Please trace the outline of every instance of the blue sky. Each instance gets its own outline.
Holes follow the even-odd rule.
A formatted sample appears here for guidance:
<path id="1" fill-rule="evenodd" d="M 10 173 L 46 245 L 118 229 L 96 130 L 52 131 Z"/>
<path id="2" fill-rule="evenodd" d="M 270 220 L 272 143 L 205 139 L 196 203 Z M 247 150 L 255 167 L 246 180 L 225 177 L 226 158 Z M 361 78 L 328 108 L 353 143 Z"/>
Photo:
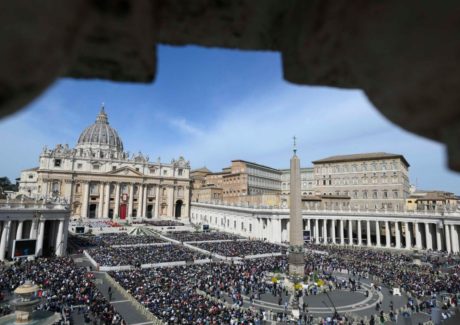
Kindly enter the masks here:
<path id="1" fill-rule="evenodd" d="M 282 77 L 280 54 L 267 52 L 248 52 L 187 47 L 172 47 L 160 46 L 156 79 L 153 84 L 116 83 L 104 81 L 61 79 L 20 113 L 0 121 L 1 150 L 0 173 L 13 179 L 19 176 L 20 170 L 36 166 L 41 148 L 45 145 L 52 147 L 58 143 L 67 143 L 73 148 L 83 128 L 94 122 L 102 102 L 104 101 L 110 124 L 118 130 L 127 151 L 146 153 L 154 161 L 159 155 L 164 162 L 181 155 L 190 160 L 193 169 L 203 166 L 215 171 L 227 166 L 232 159 L 243 159 L 279 168 L 288 168 L 293 134 L 298 137 L 299 154 L 303 166 L 311 166 L 311 161 L 332 155 L 383 151 L 403 154 L 409 162 L 411 182 L 424 189 L 440 189 L 460 193 L 460 174 L 447 171 L 444 148 L 439 144 L 411 134 L 390 123 L 373 107 L 361 91 L 319 87 L 298 86 L 285 82 Z"/>

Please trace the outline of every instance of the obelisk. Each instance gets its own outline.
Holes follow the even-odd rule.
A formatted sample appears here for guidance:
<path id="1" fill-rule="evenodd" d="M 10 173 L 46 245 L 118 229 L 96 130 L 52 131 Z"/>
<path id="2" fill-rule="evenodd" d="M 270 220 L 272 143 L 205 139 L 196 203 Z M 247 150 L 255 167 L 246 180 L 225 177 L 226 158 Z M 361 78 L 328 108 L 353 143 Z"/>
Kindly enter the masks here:
<path id="1" fill-rule="evenodd" d="M 303 225 L 301 209 L 301 186 L 300 165 L 300 161 L 296 154 L 297 149 L 296 146 L 296 138 L 294 137 L 294 141 L 293 156 L 290 161 L 290 235 L 289 258 L 289 274 L 293 276 L 295 275 L 303 277 L 304 275 L 304 260 Z"/>

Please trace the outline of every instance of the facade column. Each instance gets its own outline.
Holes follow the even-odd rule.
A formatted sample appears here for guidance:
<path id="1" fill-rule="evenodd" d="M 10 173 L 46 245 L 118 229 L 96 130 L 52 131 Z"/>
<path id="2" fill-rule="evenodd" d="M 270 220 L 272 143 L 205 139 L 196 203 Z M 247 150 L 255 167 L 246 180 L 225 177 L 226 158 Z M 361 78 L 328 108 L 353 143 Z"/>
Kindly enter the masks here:
<path id="1" fill-rule="evenodd" d="M 433 248 L 433 241 L 431 231 L 430 223 L 425 223 L 425 232 L 426 248 L 427 250 L 430 249 L 432 250 Z"/>
<path id="2" fill-rule="evenodd" d="M 407 222 L 405 222 L 405 238 L 406 244 L 405 248 L 407 249 L 411 249 L 412 245 L 411 232 L 409 227 L 409 223 Z"/>
<path id="3" fill-rule="evenodd" d="M 161 203 L 160 194 L 160 184 L 156 185 L 156 192 L 155 207 L 155 211 L 154 216 L 155 218 L 159 218 L 160 216 L 160 212 L 159 214 L 160 208 L 160 201 Z"/>
<path id="4" fill-rule="evenodd" d="M 341 241 L 341 245 L 345 245 L 344 227 L 344 221 L 342 218 L 340 221 L 340 233 Z"/>
<path id="5" fill-rule="evenodd" d="M 368 219 L 366 222 L 366 226 L 367 230 L 366 228 L 367 242 L 367 246 L 372 246 L 371 235 L 371 229 L 370 222 Z"/>
<path id="6" fill-rule="evenodd" d="M 389 221 L 385 221 L 385 231 L 386 243 L 386 247 L 389 248 L 391 247 L 391 238 L 390 225 Z"/>
<path id="7" fill-rule="evenodd" d="M 318 244 L 319 244 L 319 220 L 317 219 L 315 219 L 315 243 Z"/>
<path id="8" fill-rule="evenodd" d="M 114 214 L 114 218 L 120 218 L 119 211 L 120 207 L 120 183 L 116 183 L 115 186 L 115 199 Z"/>
<path id="9" fill-rule="evenodd" d="M 83 218 L 87 218 L 88 216 L 88 207 L 89 189 L 89 182 L 84 182 L 83 185 L 83 194 L 81 210 L 80 209 L 81 217 Z"/>
<path id="10" fill-rule="evenodd" d="M 442 231 L 438 224 L 436 224 L 436 248 L 438 251 L 442 251 Z"/>
<path id="11" fill-rule="evenodd" d="M 451 243 L 451 236 L 450 225 L 446 225 L 446 224 L 444 225 L 445 231 L 446 246 L 446 250 L 448 253 L 452 252 Z"/>
<path id="12" fill-rule="evenodd" d="M 312 237 L 311 229 L 310 224 L 310 219 L 307 219 L 306 226 L 305 226 L 306 228 L 304 229 L 310 231 L 310 237 Z"/>
<path id="13" fill-rule="evenodd" d="M 331 230 L 332 244 L 336 244 L 336 231 L 335 226 L 336 228 L 336 221 L 337 220 L 333 219 L 331 221 Z"/>
<path id="14" fill-rule="evenodd" d="M 143 196 L 144 189 L 144 185 L 142 184 L 140 184 L 138 188 L 138 194 L 137 196 L 138 200 L 137 217 L 144 217 L 143 210 L 144 201 L 143 200 L 144 194 Z"/>
<path id="15" fill-rule="evenodd" d="M 105 190 L 104 194 L 105 197 L 104 202 L 103 213 L 102 217 L 104 218 L 108 218 L 109 217 L 110 199 L 110 183 L 106 183 L 105 186 Z"/>
<path id="16" fill-rule="evenodd" d="M 168 198 L 167 200 L 168 204 L 167 213 L 168 217 L 174 217 L 175 200 L 174 195 L 175 191 L 175 187 L 171 186 L 170 188 L 169 186 L 167 190 L 168 194 Z"/>
<path id="17" fill-rule="evenodd" d="M 401 249 L 401 237 L 400 228 L 400 224 L 397 220 L 395 223 L 395 229 L 396 245 L 395 247 L 398 249 Z"/>
<path id="18" fill-rule="evenodd" d="M 128 213 L 128 218 L 130 218 L 132 217 L 133 205 L 134 188 L 134 184 L 130 183 L 132 184 L 129 184 L 129 193 L 128 206 L 128 210 L 127 215 Z"/>
<path id="19" fill-rule="evenodd" d="M 329 243 L 327 241 L 327 219 L 323 219 L 323 240 L 324 244 L 325 244 Z"/>
<path id="20" fill-rule="evenodd" d="M 379 221 L 377 221 L 375 222 L 376 238 L 376 247 L 381 247 L 381 241 L 380 230 L 380 226 Z"/>
<path id="21" fill-rule="evenodd" d="M 458 253 L 459 251 L 459 236 L 457 228 L 457 226 L 453 224 L 449 227 L 451 227 L 451 234 L 452 248 L 452 252 L 454 253 Z"/>
<path id="22" fill-rule="evenodd" d="M 45 222 L 44 220 L 40 220 L 39 225 L 37 242 L 36 243 L 36 249 L 35 256 L 37 256 L 37 257 L 42 255 L 43 245 L 44 240 Z"/>
<path id="23" fill-rule="evenodd" d="M 357 223 L 358 240 L 358 246 L 362 246 L 362 229 L 361 220 L 358 220 Z"/>
<path id="24" fill-rule="evenodd" d="M 353 239 L 353 220 L 350 219 L 348 222 L 348 231 L 349 241 L 349 245 L 353 245 L 354 244 Z"/>
<path id="25" fill-rule="evenodd" d="M 10 230 L 11 226 L 11 220 L 7 221 L 4 221 L 3 224 L 3 228 L 1 233 L 0 246 L 0 261 L 4 261 L 5 260 L 7 244 L 7 240 L 8 234 Z"/>
<path id="26" fill-rule="evenodd" d="M 144 217 L 146 217 L 147 213 L 147 199 L 148 185 L 144 185 L 143 198 L 142 215 Z"/>
<path id="27" fill-rule="evenodd" d="M 16 234 L 16 240 L 22 239 L 23 227 L 23 225 L 24 221 L 19 221 L 18 224 Z"/>
<path id="28" fill-rule="evenodd" d="M 56 256 L 63 256 L 64 254 L 63 249 L 64 244 L 63 240 L 64 224 L 64 220 L 59 220 L 59 224 L 56 239 L 56 248 L 55 252 Z"/>
<path id="29" fill-rule="evenodd" d="M 417 249 L 422 249 L 422 240 L 420 228 L 420 225 L 417 221 L 415 224 L 414 222 L 415 228 L 416 246 Z"/>
<path id="30" fill-rule="evenodd" d="M 97 213 L 98 213 L 97 218 L 103 218 L 104 204 L 105 204 L 104 199 L 104 184 L 102 181 L 99 185 L 99 201 Z"/>

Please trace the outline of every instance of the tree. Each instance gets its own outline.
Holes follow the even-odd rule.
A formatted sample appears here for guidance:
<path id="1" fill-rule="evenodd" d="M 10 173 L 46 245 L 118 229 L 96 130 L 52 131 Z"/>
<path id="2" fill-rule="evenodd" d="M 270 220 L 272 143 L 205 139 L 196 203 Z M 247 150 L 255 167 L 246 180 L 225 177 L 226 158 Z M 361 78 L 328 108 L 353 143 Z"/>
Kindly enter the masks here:
<path id="1" fill-rule="evenodd" d="M 17 186 L 16 184 L 12 184 L 8 177 L 0 177 L 0 198 L 5 198 L 6 196 L 5 191 L 17 191 Z"/>

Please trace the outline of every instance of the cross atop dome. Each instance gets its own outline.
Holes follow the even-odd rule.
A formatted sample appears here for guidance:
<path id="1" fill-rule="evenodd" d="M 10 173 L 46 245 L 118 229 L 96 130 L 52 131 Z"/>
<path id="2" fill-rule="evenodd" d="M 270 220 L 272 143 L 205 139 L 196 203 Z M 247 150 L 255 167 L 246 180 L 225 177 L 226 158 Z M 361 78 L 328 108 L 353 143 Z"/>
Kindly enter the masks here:
<path id="1" fill-rule="evenodd" d="M 110 124 L 108 122 L 108 117 L 106 113 L 105 112 L 105 108 L 104 103 L 102 103 L 99 114 L 98 115 L 96 119 L 96 123 L 106 124 Z"/>

